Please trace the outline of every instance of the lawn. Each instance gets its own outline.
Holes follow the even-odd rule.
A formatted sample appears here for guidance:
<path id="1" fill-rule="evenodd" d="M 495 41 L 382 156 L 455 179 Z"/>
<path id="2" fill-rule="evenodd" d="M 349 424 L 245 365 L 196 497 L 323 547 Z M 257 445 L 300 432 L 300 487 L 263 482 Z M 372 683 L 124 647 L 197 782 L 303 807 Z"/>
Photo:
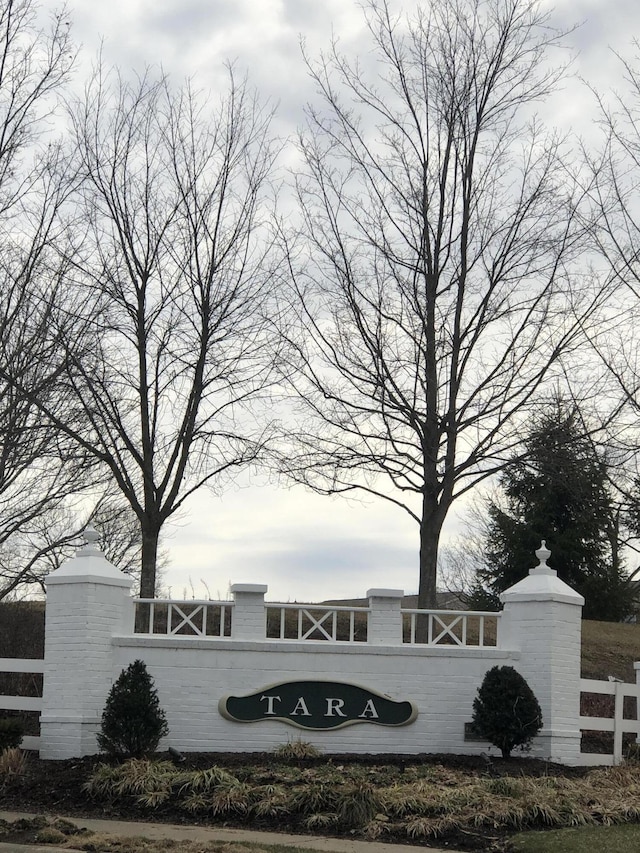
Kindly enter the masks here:
<path id="1" fill-rule="evenodd" d="M 636 853 L 640 848 L 640 825 L 635 825 L 586 827 L 544 832 L 529 832 L 516 835 L 510 841 L 513 853 L 584 853 L 589 850 L 598 853 Z"/>

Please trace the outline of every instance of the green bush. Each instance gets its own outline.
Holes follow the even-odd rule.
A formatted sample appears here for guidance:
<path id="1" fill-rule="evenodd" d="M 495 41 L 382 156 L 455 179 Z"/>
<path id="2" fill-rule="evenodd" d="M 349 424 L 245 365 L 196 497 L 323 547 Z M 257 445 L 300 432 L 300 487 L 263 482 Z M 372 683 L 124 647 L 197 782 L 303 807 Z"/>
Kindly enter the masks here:
<path id="1" fill-rule="evenodd" d="M 487 672 L 473 704 L 473 728 L 478 735 L 486 739 L 501 750 L 503 758 L 509 758 L 512 750 L 517 747 L 527 748 L 542 726 L 542 716 L 540 706 L 527 682 L 512 666 L 495 666 Z"/>
<path id="2" fill-rule="evenodd" d="M 24 732 L 24 727 L 20 720 L 13 718 L 0 718 L 0 753 L 6 749 L 10 749 L 19 747 L 22 741 Z"/>
<path id="3" fill-rule="evenodd" d="M 156 750 L 160 740 L 169 731 L 165 714 L 160 706 L 156 689 L 143 661 L 137 659 L 123 671 L 111 688 L 102 717 L 101 730 L 97 737 L 99 747 L 113 757 L 121 758 L 130 757 L 140 758 Z"/>

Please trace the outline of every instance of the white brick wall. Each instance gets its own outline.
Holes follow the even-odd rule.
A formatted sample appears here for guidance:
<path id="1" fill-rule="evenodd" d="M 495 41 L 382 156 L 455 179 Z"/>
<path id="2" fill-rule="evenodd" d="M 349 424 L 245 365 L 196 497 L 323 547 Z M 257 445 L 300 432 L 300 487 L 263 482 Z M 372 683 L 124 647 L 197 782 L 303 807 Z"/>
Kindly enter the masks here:
<path id="1" fill-rule="evenodd" d="M 464 723 L 471 721 L 472 703 L 483 675 L 490 666 L 515 663 L 519 655 L 493 649 L 483 651 L 448 647 L 428 649 L 300 642 L 253 642 L 121 636 L 114 639 L 114 677 L 135 658 L 143 658 L 155 680 L 161 704 L 167 714 L 170 733 L 165 743 L 183 751 L 245 751 L 268 750 L 291 739 L 303 738 L 328 752 L 374 753 L 475 752 L 487 750 L 487 744 L 464 742 Z M 244 696 L 275 683 L 309 678 L 354 683 L 387 695 L 394 700 L 412 700 L 420 709 L 416 721 L 408 726 L 386 727 L 363 723 L 331 731 L 305 731 L 275 720 L 238 724 L 220 716 L 217 702 L 226 695 Z"/>

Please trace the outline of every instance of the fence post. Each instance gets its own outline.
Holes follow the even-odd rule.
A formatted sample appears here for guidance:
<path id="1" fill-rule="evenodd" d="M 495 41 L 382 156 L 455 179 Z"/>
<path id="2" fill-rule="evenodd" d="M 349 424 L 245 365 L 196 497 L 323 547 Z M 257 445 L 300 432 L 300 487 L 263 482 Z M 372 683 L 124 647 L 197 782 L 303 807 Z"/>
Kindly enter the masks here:
<path id="1" fill-rule="evenodd" d="M 640 745 L 640 662 L 634 662 L 634 667 L 636 678 L 636 720 L 638 724 L 636 743 Z"/>
<path id="2" fill-rule="evenodd" d="M 622 763 L 623 755 L 623 738 L 625 689 L 626 685 L 616 681 L 615 686 L 614 724 L 614 736 L 613 759 L 614 765 L 618 765 Z"/>
<path id="3" fill-rule="evenodd" d="M 404 591 L 396 589 L 371 589 L 366 592 L 370 609 L 367 635 L 369 644 L 384 645 L 403 645 L 403 632 L 401 608 Z"/>
<path id="4" fill-rule="evenodd" d="M 98 751 L 96 739 L 104 706 L 113 676 L 112 636 L 122 630 L 130 630 L 131 609 L 128 605 L 132 580 L 109 563 L 97 546 L 98 534 L 88 528 L 85 534 L 87 544 L 78 550 L 77 555 L 46 577 L 47 595 L 45 629 L 44 680 L 41 718 L 40 756 L 45 759 L 62 759 L 94 754 Z"/>
<path id="5" fill-rule="evenodd" d="M 234 597 L 234 605 L 232 613 L 231 638 L 235 640 L 257 640 L 264 641 L 266 637 L 266 610 L 264 598 L 268 589 L 268 585 L 256 584 L 233 584 L 230 589 Z"/>
<path id="6" fill-rule="evenodd" d="M 566 764 L 577 764 L 580 751 L 580 724 L 579 720 L 581 641 L 581 614 L 584 598 L 556 576 L 557 572 L 549 567 L 546 562 L 550 554 L 544 543 L 535 553 L 540 562 L 525 578 L 504 592 L 501 597 L 504 607 L 504 621 L 500 629 L 500 647 L 520 652 L 519 660 L 515 660 L 515 667 L 527 681 L 540 703 L 543 717 L 543 727 L 533 746 L 537 755 Z"/>

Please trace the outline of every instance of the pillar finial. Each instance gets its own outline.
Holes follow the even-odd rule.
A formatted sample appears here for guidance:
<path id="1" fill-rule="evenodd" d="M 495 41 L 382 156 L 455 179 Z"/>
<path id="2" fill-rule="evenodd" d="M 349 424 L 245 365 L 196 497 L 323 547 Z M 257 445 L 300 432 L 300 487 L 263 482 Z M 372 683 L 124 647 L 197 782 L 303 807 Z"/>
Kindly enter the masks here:
<path id="1" fill-rule="evenodd" d="M 546 547 L 546 540 L 541 540 L 541 547 L 534 552 L 539 561 L 539 565 L 538 568 L 550 569 L 546 561 L 550 558 L 551 554 L 550 550 Z"/>
<path id="2" fill-rule="evenodd" d="M 83 532 L 83 537 L 86 543 L 78 550 L 78 556 L 82 556 L 101 555 L 102 553 L 99 546 L 100 534 L 96 531 L 94 527 L 89 524 Z"/>

